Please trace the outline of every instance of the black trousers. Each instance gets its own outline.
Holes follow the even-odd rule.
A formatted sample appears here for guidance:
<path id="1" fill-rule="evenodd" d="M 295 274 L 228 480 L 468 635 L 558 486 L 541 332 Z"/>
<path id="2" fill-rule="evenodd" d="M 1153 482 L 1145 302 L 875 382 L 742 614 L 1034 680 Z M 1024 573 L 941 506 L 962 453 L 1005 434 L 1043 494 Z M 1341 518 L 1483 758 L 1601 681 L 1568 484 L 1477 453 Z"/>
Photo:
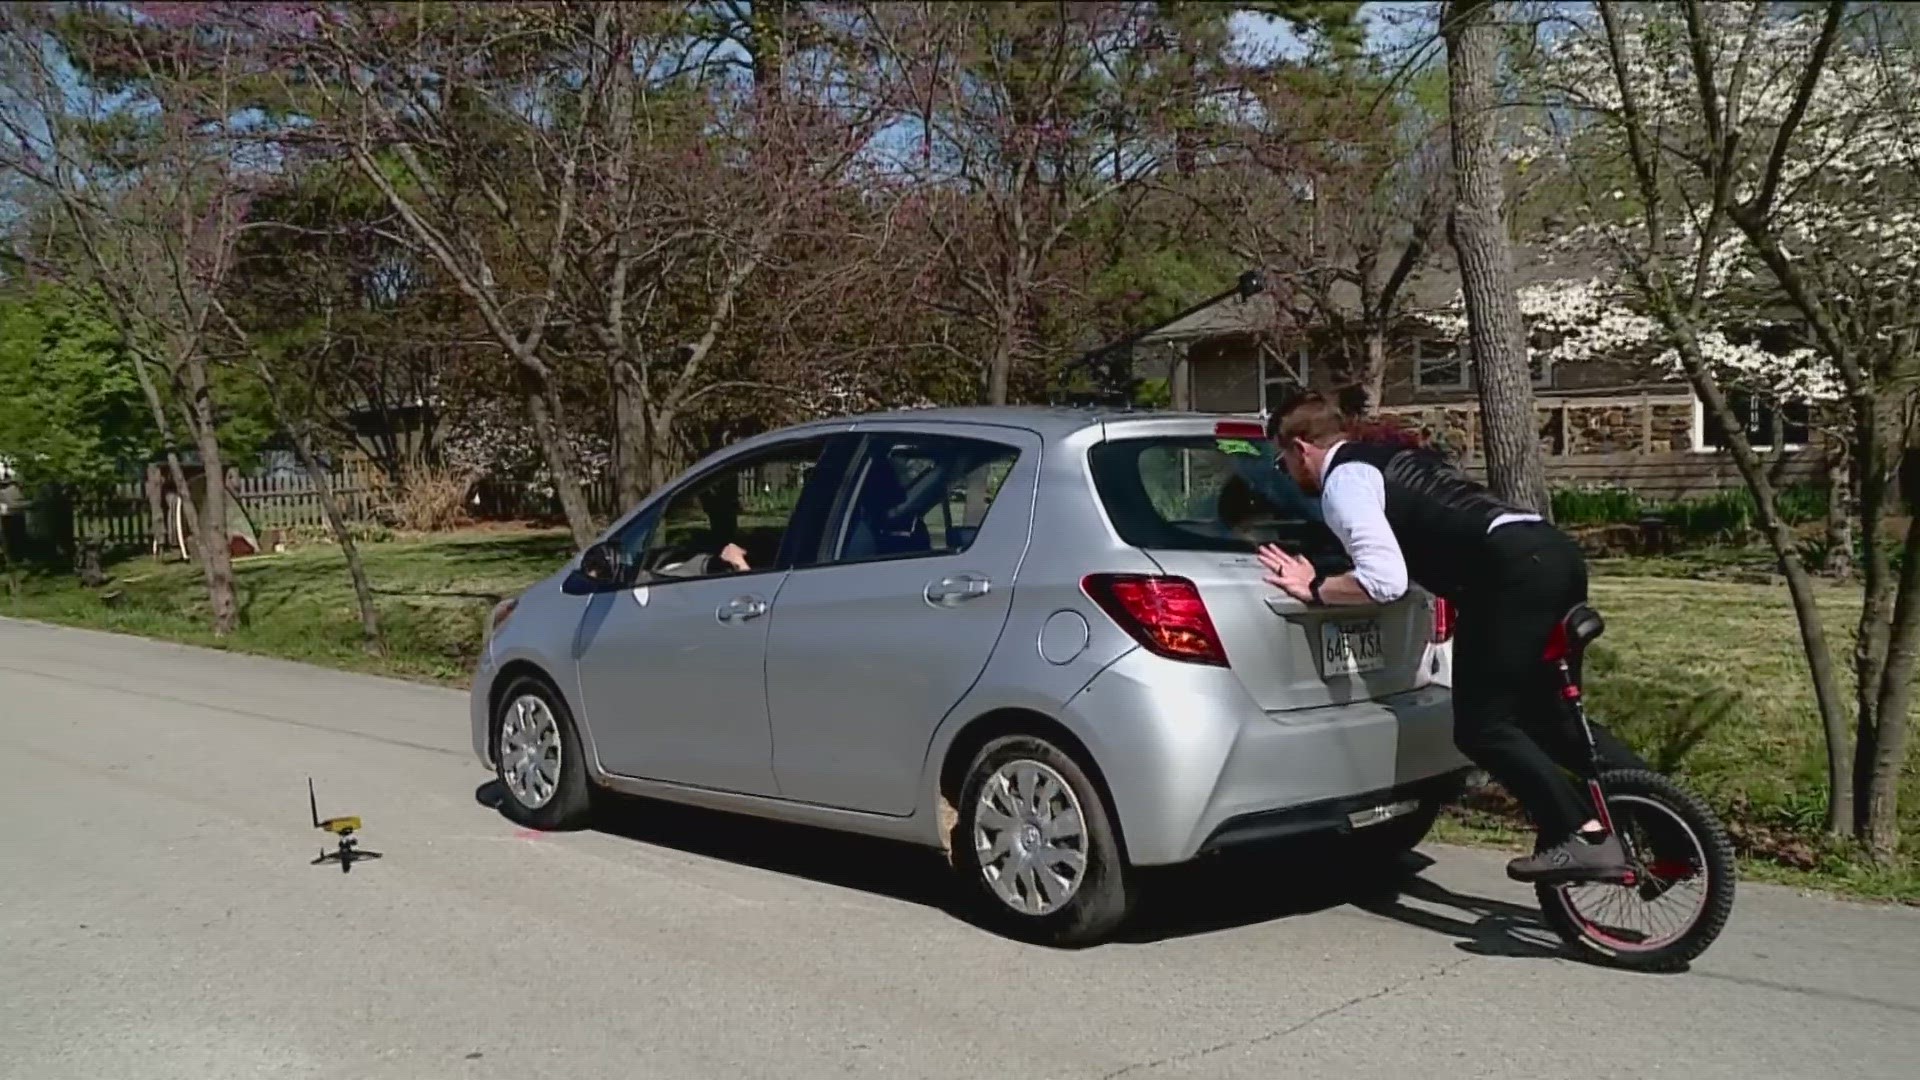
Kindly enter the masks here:
<path id="1" fill-rule="evenodd" d="M 1571 538 L 1546 523 L 1513 523 L 1494 530 L 1488 537 L 1488 558 L 1473 570 L 1456 603 L 1453 700 L 1456 746 L 1519 800 L 1546 838 L 1557 842 L 1596 816 L 1584 789 L 1567 774 L 1584 772 L 1588 760 L 1584 738 L 1560 701 L 1557 673 L 1541 661 L 1551 633 L 1572 607 L 1587 600 L 1587 574 L 1583 553 Z M 1598 724 L 1591 725 L 1603 767 L 1646 768 L 1643 760 Z"/>

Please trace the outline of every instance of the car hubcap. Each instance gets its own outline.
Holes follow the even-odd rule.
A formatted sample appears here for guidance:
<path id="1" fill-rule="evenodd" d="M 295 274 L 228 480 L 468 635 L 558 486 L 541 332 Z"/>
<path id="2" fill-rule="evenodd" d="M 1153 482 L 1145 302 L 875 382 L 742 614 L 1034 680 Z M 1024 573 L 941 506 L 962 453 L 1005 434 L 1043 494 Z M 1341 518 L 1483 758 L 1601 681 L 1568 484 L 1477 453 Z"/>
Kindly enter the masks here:
<path id="1" fill-rule="evenodd" d="M 983 786 L 975 808 L 972 840 L 985 881 L 999 899 L 1013 909 L 1027 915 L 1048 915 L 1070 902 L 1083 881 L 1087 862 L 1087 843 L 1080 804 L 1064 777 L 1043 763 L 1019 759 L 999 767 Z"/>
<path id="2" fill-rule="evenodd" d="M 529 809 L 538 809 L 551 800 L 557 788 L 561 765 L 561 743 L 558 723 L 550 706 L 540 697 L 529 694 L 517 698 L 509 705 L 502 722 L 499 753 L 503 781 L 516 800 Z"/>

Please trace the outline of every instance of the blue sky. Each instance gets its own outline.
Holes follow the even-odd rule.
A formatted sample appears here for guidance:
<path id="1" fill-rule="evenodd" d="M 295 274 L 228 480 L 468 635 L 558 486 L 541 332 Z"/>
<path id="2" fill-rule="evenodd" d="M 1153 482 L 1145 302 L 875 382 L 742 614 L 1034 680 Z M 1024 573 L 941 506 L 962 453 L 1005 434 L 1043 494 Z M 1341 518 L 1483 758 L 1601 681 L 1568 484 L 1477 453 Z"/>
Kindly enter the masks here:
<path id="1" fill-rule="evenodd" d="M 1369 44 L 1377 48 L 1390 49 L 1408 44 L 1433 32 L 1435 4 L 1423 1 L 1398 3 L 1370 2 L 1362 5 L 1359 18 L 1368 31 Z M 1242 11 L 1232 19 L 1235 35 L 1242 47 L 1257 53 L 1276 49 L 1284 55 L 1299 56 L 1306 47 L 1283 20 Z"/>

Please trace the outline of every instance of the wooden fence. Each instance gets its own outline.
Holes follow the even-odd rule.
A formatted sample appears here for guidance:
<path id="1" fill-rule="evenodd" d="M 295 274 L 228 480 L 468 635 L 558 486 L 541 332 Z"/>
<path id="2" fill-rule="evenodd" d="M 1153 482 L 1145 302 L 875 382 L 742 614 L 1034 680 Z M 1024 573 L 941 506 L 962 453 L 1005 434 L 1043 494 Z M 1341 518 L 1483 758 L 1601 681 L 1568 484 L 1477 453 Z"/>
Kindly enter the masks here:
<path id="1" fill-rule="evenodd" d="M 304 473 L 281 473 L 251 477 L 230 475 L 227 487 L 264 545 L 273 530 L 318 530 L 327 527 L 320 497 Z M 98 541 L 111 552 L 151 549 L 153 541 L 153 513 L 143 481 L 128 481 L 73 503 L 73 535 L 81 541 Z M 527 483 L 489 479 L 476 482 L 467 499 L 468 513 L 482 520 L 560 519 L 561 513 L 556 497 Z M 377 468 L 369 462 L 355 461 L 333 470 L 329 481 L 340 511 L 350 523 L 376 519 L 385 484 Z M 792 494 L 785 489 L 786 477 L 753 470 L 738 476 L 740 505 L 749 514 L 770 499 Z M 620 503 L 613 479 L 601 477 L 584 484 L 590 510 L 599 521 L 612 521 L 631 508 Z"/>
<path id="2" fill-rule="evenodd" d="M 282 473 L 251 477 L 230 475 L 226 487 L 264 543 L 269 530 L 325 528 L 326 522 L 319 494 L 304 473 Z M 76 500 L 73 506 L 74 535 L 82 541 L 97 541 L 110 551 L 151 548 L 153 541 L 153 511 L 144 481 L 126 481 L 101 494 Z M 352 462 L 336 468 L 328 478 L 339 508 L 349 521 L 366 521 L 374 516 L 380 484 L 377 468 L 366 462 Z"/>

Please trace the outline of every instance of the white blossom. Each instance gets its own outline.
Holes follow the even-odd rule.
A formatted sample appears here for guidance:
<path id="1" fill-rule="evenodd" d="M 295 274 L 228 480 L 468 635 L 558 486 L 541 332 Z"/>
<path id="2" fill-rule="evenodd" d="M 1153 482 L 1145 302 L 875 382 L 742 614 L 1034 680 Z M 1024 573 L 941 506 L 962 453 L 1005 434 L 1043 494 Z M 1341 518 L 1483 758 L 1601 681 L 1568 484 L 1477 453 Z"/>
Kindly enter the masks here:
<path id="1" fill-rule="evenodd" d="M 1843 44 L 1834 50 L 1785 155 L 1770 224 L 1781 248 L 1836 310 L 1872 314 L 1876 295 L 1920 276 L 1920 213 L 1913 194 L 1920 164 L 1920 128 L 1910 107 L 1920 63 L 1898 48 L 1855 49 Z M 1805 342 L 1810 337 L 1752 244 L 1729 224 L 1705 254 L 1701 351 L 1717 379 L 1758 393 L 1824 401 L 1839 397 L 1844 387 L 1829 359 L 1804 344 L 1772 352 L 1756 343 L 1762 336 Z M 1738 85 L 1738 100 L 1726 108 L 1744 137 L 1732 173 L 1734 198 L 1751 200 L 1760 188 L 1775 132 L 1785 121 L 1818 37 L 1820 12 L 1784 13 L 1776 6 L 1728 3 L 1703 6 L 1722 99 Z M 1626 134 L 1611 50 L 1599 20 L 1588 14 L 1545 43 L 1533 93 L 1551 104 L 1546 125 L 1519 126 L 1523 138 L 1541 138 L 1531 156 L 1558 158 L 1572 180 L 1627 169 Z M 1617 9 L 1627 78 L 1645 127 L 1674 166 L 1662 174 L 1662 184 L 1701 180 L 1680 162 L 1707 154 L 1707 132 L 1686 31 L 1674 9 L 1660 5 L 1626 5 Z M 1665 201 L 1664 261 L 1646 259 L 1653 246 L 1637 196 L 1614 187 L 1588 191 L 1580 222 L 1554 239 L 1555 249 L 1614 252 L 1621 265 L 1686 272 L 1687 280 L 1659 283 L 1689 294 L 1703 230 L 1696 217 L 1710 201 L 1702 189 Z M 1536 327 L 1579 330 L 1553 349 L 1555 361 L 1594 358 L 1653 344 L 1668 372 L 1679 371 L 1677 354 L 1657 323 L 1637 312 L 1632 279 L 1623 272 L 1613 289 L 1589 281 L 1555 283 L 1523 305 Z M 1744 55 L 1746 76 L 1734 85 L 1729 74 Z M 1890 328 L 1874 335 L 1890 343 L 1896 330 Z"/>

